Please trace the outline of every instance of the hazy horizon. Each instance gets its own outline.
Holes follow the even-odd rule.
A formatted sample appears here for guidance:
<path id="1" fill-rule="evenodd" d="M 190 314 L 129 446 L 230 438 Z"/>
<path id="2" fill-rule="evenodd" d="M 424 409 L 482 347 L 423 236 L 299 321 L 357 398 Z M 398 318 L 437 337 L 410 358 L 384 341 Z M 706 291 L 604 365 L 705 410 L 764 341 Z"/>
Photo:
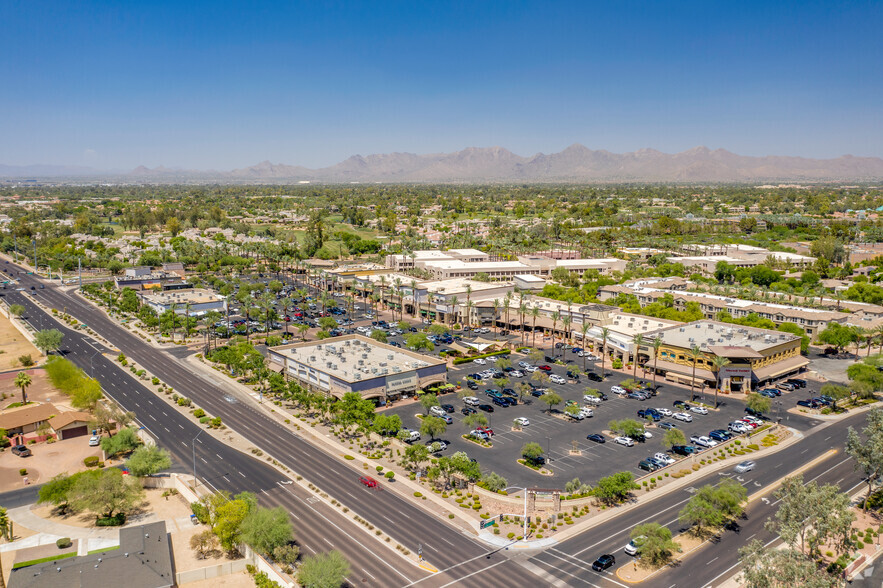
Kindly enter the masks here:
<path id="1" fill-rule="evenodd" d="M 477 4 L 388 2 L 381 6 L 342 1 L 329 6 L 303 2 L 245 5 L 147 1 L 135 4 L 11 0 L 0 7 L 7 33 L 0 40 L 0 69 L 9 91 L 0 94 L 5 141 L 0 147 L 0 165 L 82 165 L 101 170 L 129 170 L 139 166 L 225 171 L 266 161 L 316 168 L 331 166 L 351 156 L 394 152 L 451 153 L 467 147 L 501 146 L 521 156 L 558 152 L 575 143 L 620 154 L 648 148 L 675 154 L 701 145 L 751 156 L 780 155 L 827 159 L 847 154 L 873 158 L 883 156 L 883 114 L 880 109 L 883 13 L 876 2 L 678 3 L 493 2 Z"/>

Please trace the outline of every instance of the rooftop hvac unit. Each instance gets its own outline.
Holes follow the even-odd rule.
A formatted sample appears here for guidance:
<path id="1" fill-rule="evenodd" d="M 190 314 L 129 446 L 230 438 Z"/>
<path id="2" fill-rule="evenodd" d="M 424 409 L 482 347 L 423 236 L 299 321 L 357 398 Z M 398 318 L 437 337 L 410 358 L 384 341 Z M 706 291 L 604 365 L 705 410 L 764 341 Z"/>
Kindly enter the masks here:
<path id="1" fill-rule="evenodd" d="M 319 344 L 315 347 L 320 350 L 323 348 L 322 344 Z"/>
<path id="2" fill-rule="evenodd" d="M 341 363 L 345 363 L 346 361 L 346 357 L 342 356 L 341 355 L 340 360 Z"/>
<path id="3" fill-rule="evenodd" d="M 381 362 L 380 361 L 379 366 L 383 367 L 387 366 L 387 362 Z"/>
<path id="4" fill-rule="evenodd" d="M 693 342 L 695 342 L 695 339 L 692 337 L 691 337 L 687 340 L 692 343 Z"/>
<path id="5" fill-rule="evenodd" d="M 330 368 L 332 366 L 332 362 L 328 361 L 326 363 L 326 367 Z"/>
<path id="6" fill-rule="evenodd" d="M 364 360 L 360 360 L 362 359 L 358 360 L 358 365 L 360 366 L 364 365 Z"/>
<path id="7" fill-rule="evenodd" d="M 354 379 L 357 380 L 361 380 L 361 374 L 357 372 L 358 373 L 354 373 Z"/>
<path id="8" fill-rule="evenodd" d="M 314 356 L 312 356 L 309 358 L 311 363 L 317 362 L 316 361 L 316 357 Z"/>
<path id="9" fill-rule="evenodd" d="M 696 324 L 695 327 L 696 328 L 698 329 L 701 328 L 701 324 Z"/>
<path id="10" fill-rule="evenodd" d="M 723 338 L 719 338 L 718 341 L 720 343 L 722 343 L 723 342 Z"/>
<path id="11" fill-rule="evenodd" d="M 685 330 L 682 326 L 679 330 L 679 332 L 684 332 Z"/>
<path id="12" fill-rule="evenodd" d="M 339 367 L 335 364 L 331 366 L 332 371 L 333 370 L 337 370 L 338 368 Z"/>
<path id="13" fill-rule="evenodd" d="M 391 354 L 391 353 L 387 355 L 388 360 L 393 360 L 394 358 L 394 354 Z"/>
<path id="14" fill-rule="evenodd" d="M 402 371 L 400 367 L 396 366 L 393 368 L 394 373 L 398 373 Z"/>
<path id="15" fill-rule="evenodd" d="M 380 373 L 382 375 L 387 375 L 389 372 L 390 371 L 386 368 L 383 368 Z"/>
<path id="16" fill-rule="evenodd" d="M 368 358 L 368 354 L 366 353 L 362 353 L 361 357 L 364 359 L 367 359 Z"/>
<path id="17" fill-rule="evenodd" d="M 378 371 L 378 369 L 376 368 L 371 368 L 371 372 L 372 374 L 376 374 Z"/>

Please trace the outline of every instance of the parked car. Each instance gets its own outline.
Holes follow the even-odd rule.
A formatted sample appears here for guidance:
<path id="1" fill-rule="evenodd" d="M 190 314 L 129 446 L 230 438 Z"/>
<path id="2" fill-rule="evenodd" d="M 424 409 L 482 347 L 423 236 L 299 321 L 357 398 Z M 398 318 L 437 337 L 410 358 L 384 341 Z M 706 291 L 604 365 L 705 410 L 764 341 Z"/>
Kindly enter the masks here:
<path id="1" fill-rule="evenodd" d="M 711 438 L 719 442 L 724 442 L 732 438 L 732 435 L 728 432 L 724 430 L 713 430 L 707 435 Z"/>
<path id="2" fill-rule="evenodd" d="M 461 409 L 461 413 L 466 416 L 473 414 L 477 412 L 475 409 L 468 406 L 465 407 Z"/>
<path id="3" fill-rule="evenodd" d="M 820 405 L 811 399 L 807 399 L 805 400 L 801 400 L 797 401 L 797 405 L 806 407 L 814 409 L 820 408 Z"/>
<path id="4" fill-rule="evenodd" d="M 94 435 L 90 437 L 89 442 L 89 446 L 99 446 L 100 444 L 100 437 L 96 435 Z"/>
<path id="5" fill-rule="evenodd" d="M 668 417 L 672 415 L 672 411 L 666 408 L 657 408 L 653 410 L 655 410 L 660 414 L 666 417 Z"/>
<path id="6" fill-rule="evenodd" d="M 491 402 L 494 404 L 505 408 L 509 406 L 509 404 L 504 398 L 497 396 L 493 396 Z"/>
<path id="7" fill-rule="evenodd" d="M 737 473 L 745 473 L 752 470 L 756 468 L 756 462 L 748 460 L 740 463 L 733 470 Z"/>
<path id="8" fill-rule="evenodd" d="M 494 410 L 493 406 L 486 404 L 480 404 L 477 409 L 487 412 L 491 413 L 495 411 Z"/>
<path id="9" fill-rule="evenodd" d="M 637 553 L 640 546 L 645 538 L 644 536 L 639 536 L 629 542 L 624 549 L 625 553 L 630 556 L 635 556 Z"/>
<path id="10" fill-rule="evenodd" d="M 544 371 L 549 372 L 551 371 L 551 367 L 545 364 L 543 365 L 538 366 L 538 369 Z"/>
<path id="11" fill-rule="evenodd" d="M 439 417 L 447 415 L 445 409 L 440 406 L 432 406 L 429 411 L 431 415 Z"/>
<path id="12" fill-rule="evenodd" d="M 706 408 L 699 406 L 692 406 L 689 410 L 694 413 L 702 415 L 706 415 L 708 414 L 708 410 Z"/>
<path id="13" fill-rule="evenodd" d="M 529 426 L 530 424 L 530 420 L 525 417 L 519 417 L 514 420 L 514 422 L 518 425 L 523 427 L 525 426 Z"/>
<path id="14" fill-rule="evenodd" d="M 494 432 L 491 428 L 483 426 L 479 426 L 475 428 L 477 429 L 476 430 L 483 432 L 490 436 L 494 436 Z"/>
<path id="15" fill-rule="evenodd" d="M 638 464 L 639 469 L 646 470 L 644 471 L 652 472 L 660 468 L 659 467 L 658 464 L 648 459 L 643 459 Z"/>
<path id="16" fill-rule="evenodd" d="M 484 358 L 478 358 L 473 360 L 473 363 L 480 365 L 486 365 L 487 362 L 486 362 Z"/>
<path id="17" fill-rule="evenodd" d="M 489 436 L 485 433 L 477 430 L 474 430 L 470 432 L 471 437 L 472 436 L 486 441 L 489 440 Z"/>
<path id="18" fill-rule="evenodd" d="M 677 424 L 670 422 L 662 422 L 657 426 L 660 428 L 666 430 L 677 428 Z"/>
<path id="19" fill-rule="evenodd" d="M 32 453 L 30 449 L 24 445 L 14 445 L 11 450 L 12 454 L 21 457 L 28 457 L 32 455 Z"/>
<path id="20" fill-rule="evenodd" d="M 688 445 L 676 445 L 671 448 L 673 453 L 680 455 L 687 456 L 696 453 L 696 448 L 692 446 Z"/>
<path id="21" fill-rule="evenodd" d="M 654 453 L 654 458 L 666 464 L 666 465 L 670 465 L 676 463 L 676 460 L 670 456 L 662 452 Z"/>
<path id="22" fill-rule="evenodd" d="M 609 568 L 615 564 L 615 559 L 613 555 L 609 554 L 604 554 L 595 560 L 592 565 L 592 569 L 599 572 L 605 570 Z"/>
<path id="23" fill-rule="evenodd" d="M 707 436 L 697 436 L 695 435 L 690 437 L 690 441 L 695 444 L 705 448 L 709 448 L 714 447 L 719 443 Z"/>
<path id="24" fill-rule="evenodd" d="M 625 389 L 619 386 L 612 386 L 610 390 L 612 392 L 611 393 L 619 395 L 626 394 L 627 392 Z"/>
<path id="25" fill-rule="evenodd" d="M 634 444 L 634 440 L 629 437 L 617 436 L 614 440 L 615 443 L 629 447 L 632 447 Z"/>
<path id="26" fill-rule="evenodd" d="M 588 372 L 587 374 L 586 372 L 586 377 L 590 380 L 595 382 L 599 382 L 603 381 L 603 380 L 600 375 L 599 375 L 594 372 Z"/>
<path id="27" fill-rule="evenodd" d="M 682 412 L 677 412 L 679 413 L 674 413 L 672 416 L 674 419 L 679 420 L 686 422 L 692 422 L 693 418 L 690 414 Z"/>
<path id="28" fill-rule="evenodd" d="M 782 390 L 788 391 L 792 391 L 796 390 L 797 387 L 787 382 L 781 382 L 776 384 L 776 387 Z"/>
<path id="29" fill-rule="evenodd" d="M 676 408 L 683 410 L 689 410 L 691 406 L 686 402 L 679 400 L 677 400 L 673 402 L 673 407 Z"/>
<path id="30" fill-rule="evenodd" d="M 480 402 L 480 400 L 476 397 L 472 396 L 468 396 L 463 399 L 464 404 L 471 406 L 477 406 Z"/>
<path id="31" fill-rule="evenodd" d="M 645 419 L 650 418 L 655 422 L 662 420 L 662 416 L 654 409 L 650 408 L 651 409 L 642 409 L 637 411 L 637 415 L 641 418 Z"/>
<path id="32" fill-rule="evenodd" d="M 587 435 L 586 439 L 601 444 L 606 443 L 606 439 L 604 436 L 594 433 L 596 434 L 591 434 Z"/>
<path id="33" fill-rule="evenodd" d="M 793 385 L 799 388 L 805 388 L 807 385 L 807 381 L 803 379 L 795 378 L 786 379 L 786 383 Z"/>
<path id="34" fill-rule="evenodd" d="M 583 399 L 585 403 L 596 405 L 600 405 L 602 401 L 600 397 L 596 397 L 588 395 L 584 395 Z"/>
<path id="35" fill-rule="evenodd" d="M 565 384 L 566 380 L 562 377 L 558 375 L 554 374 L 549 378 L 552 383 L 559 384 Z"/>

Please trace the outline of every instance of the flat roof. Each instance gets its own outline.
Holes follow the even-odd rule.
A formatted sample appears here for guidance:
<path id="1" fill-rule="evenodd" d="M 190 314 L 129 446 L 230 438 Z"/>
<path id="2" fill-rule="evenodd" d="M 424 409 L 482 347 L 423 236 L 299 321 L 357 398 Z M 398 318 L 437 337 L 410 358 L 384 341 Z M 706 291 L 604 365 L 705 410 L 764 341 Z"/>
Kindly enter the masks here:
<path id="1" fill-rule="evenodd" d="M 517 274 L 513 276 L 513 278 L 526 282 L 544 283 L 547 281 L 545 279 L 539 276 L 531 274 Z"/>
<path id="2" fill-rule="evenodd" d="M 610 322 L 601 325 L 620 333 L 631 336 L 653 332 L 669 327 L 681 325 L 682 322 L 626 313 L 616 312 L 612 312 L 609 316 Z"/>
<path id="3" fill-rule="evenodd" d="M 746 348 L 757 352 L 761 352 L 783 343 L 799 340 L 799 337 L 793 334 L 708 320 L 701 320 L 679 326 L 669 327 L 657 332 L 658 336 L 667 344 L 683 348 L 689 348 L 694 345 L 698 346 L 702 351 L 713 352 L 711 348 L 732 347 Z"/>
<path id="4" fill-rule="evenodd" d="M 615 263 L 625 263 L 625 261 L 618 258 L 593 258 L 589 259 L 570 259 L 556 260 L 558 267 L 562 267 L 586 265 L 598 264 L 601 265 Z"/>
<path id="5" fill-rule="evenodd" d="M 480 272 L 484 269 L 525 269 L 525 270 L 534 268 L 519 261 L 496 261 L 468 262 L 458 259 L 441 259 L 443 260 L 431 261 L 426 264 L 429 267 L 449 269 L 468 269 Z"/>
<path id="6" fill-rule="evenodd" d="M 271 351 L 343 381 L 350 383 L 410 372 L 424 367 L 445 364 L 445 361 L 414 352 L 378 342 L 368 337 L 353 334 L 317 341 L 272 348 Z"/>
<path id="7" fill-rule="evenodd" d="M 487 282 L 477 281 L 466 278 L 450 278 L 450 279 L 427 281 L 422 283 L 420 286 L 430 292 L 440 294 L 455 294 L 466 293 L 466 286 L 471 286 L 473 295 L 486 290 L 493 290 L 513 285 L 508 282 Z"/>
<path id="8" fill-rule="evenodd" d="M 177 290 L 158 292 L 153 292 L 145 294 L 140 294 L 142 298 L 150 302 L 163 305 L 179 304 L 179 305 L 188 303 L 193 304 L 201 304 L 213 302 L 219 302 L 222 300 L 219 296 L 208 290 L 204 289 L 194 289 L 190 290 Z"/>
<path id="9" fill-rule="evenodd" d="M 488 254 L 477 249 L 473 248 L 464 248 L 460 249 L 452 249 L 446 250 L 450 253 L 454 253 L 461 256 L 487 256 Z"/>

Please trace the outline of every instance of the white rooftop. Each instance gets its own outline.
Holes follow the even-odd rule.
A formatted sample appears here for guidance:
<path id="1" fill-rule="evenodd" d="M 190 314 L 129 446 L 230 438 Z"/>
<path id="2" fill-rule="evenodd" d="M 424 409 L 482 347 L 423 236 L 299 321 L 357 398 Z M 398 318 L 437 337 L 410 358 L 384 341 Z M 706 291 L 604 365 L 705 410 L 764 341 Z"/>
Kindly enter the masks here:
<path id="1" fill-rule="evenodd" d="M 746 347 L 755 351 L 760 352 L 782 343 L 797 340 L 797 336 L 793 334 L 707 320 L 701 320 L 680 326 L 670 327 L 658 332 L 658 336 L 662 339 L 664 343 L 683 348 L 689 348 L 694 345 L 706 352 L 709 347 L 720 346 Z"/>

